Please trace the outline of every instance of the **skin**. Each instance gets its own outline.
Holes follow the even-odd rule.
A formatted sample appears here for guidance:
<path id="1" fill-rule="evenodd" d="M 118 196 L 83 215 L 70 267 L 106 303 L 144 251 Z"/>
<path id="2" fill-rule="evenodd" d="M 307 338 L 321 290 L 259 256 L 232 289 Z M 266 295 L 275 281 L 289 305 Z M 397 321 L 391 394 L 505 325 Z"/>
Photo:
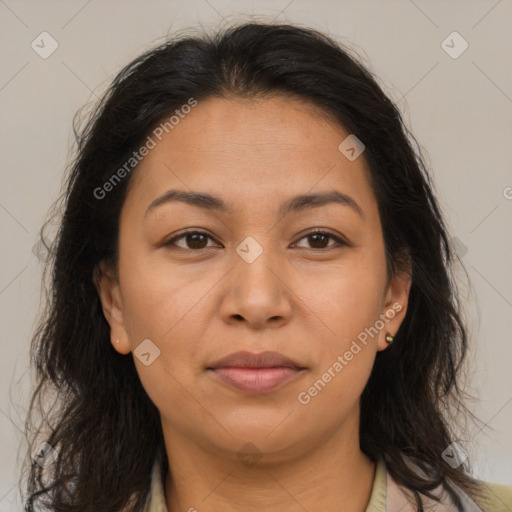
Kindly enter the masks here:
<path id="1" fill-rule="evenodd" d="M 257 511 L 338 510 L 364 511 L 370 498 L 376 465 L 359 450 L 359 401 L 378 350 L 386 350 L 385 332 L 396 333 L 406 313 L 410 278 L 397 275 L 387 282 L 384 244 L 376 199 L 370 185 L 364 154 L 350 162 L 337 148 L 349 133 L 303 100 L 276 96 L 263 99 L 216 98 L 201 102 L 150 151 L 134 173 L 120 219 L 118 278 L 102 263 L 96 281 L 115 350 L 127 355 L 148 338 L 160 349 L 160 355 L 148 367 L 134 357 L 142 384 L 160 412 L 170 470 L 165 486 L 168 511 Z M 229 388 L 204 369 L 214 361 L 240 349 L 256 353 L 274 349 L 300 363 L 306 370 L 277 390 L 252 396 Z M 339 373 L 305 406 L 296 398 L 324 374 L 365 328 L 369 328 L 397 302 L 402 308 Z M 293 196 L 333 189 L 351 196 L 363 210 L 364 217 L 346 205 L 333 203 L 280 216 L 277 211 L 280 204 Z M 179 202 L 166 203 L 145 214 L 150 203 L 170 189 L 206 192 L 222 198 L 233 209 L 230 215 Z M 250 235 L 263 249 L 261 256 L 248 264 L 235 250 Z M 254 465 L 244 464 L 238 454 L 246 443 L 253 443 L 260 457 Z M 196 228 L 212 238 L 180 238 L 167 248 L 164 244 L 187 228 Z M 333 237 L 308 238 L 312 228 L 320 228 L 350 244 L 340 246 Z"/>

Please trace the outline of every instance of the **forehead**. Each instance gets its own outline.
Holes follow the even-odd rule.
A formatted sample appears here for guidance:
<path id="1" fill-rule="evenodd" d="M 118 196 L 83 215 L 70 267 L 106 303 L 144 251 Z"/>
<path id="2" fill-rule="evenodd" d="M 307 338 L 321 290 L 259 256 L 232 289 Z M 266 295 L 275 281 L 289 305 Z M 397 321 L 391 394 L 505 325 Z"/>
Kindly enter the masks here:
<path id="1" fill-rule="evenodd" d="M 345 192 L 357 195 L 372 195 L 367 177 L 367 167 L 363 155 L 352 162 L 340 152 L 339 145 L 350 135 L 344 128 L 310 102 L 283 96 L 275 96 L 262 99 L 212 98 L 199 103 L 186 115 L 182 115 L 178 122 L 161 135 L 161 141 L 152 136 L 156 143 L 134 172 L 130 189 L 146 204 L 169 188 L 215 191 L 219 195 L 236 193 L 238 200 L 253 198 L 270 193 L 282 195 L 307 192 L 316 188 L 321 189 L 335 186 Z"/>

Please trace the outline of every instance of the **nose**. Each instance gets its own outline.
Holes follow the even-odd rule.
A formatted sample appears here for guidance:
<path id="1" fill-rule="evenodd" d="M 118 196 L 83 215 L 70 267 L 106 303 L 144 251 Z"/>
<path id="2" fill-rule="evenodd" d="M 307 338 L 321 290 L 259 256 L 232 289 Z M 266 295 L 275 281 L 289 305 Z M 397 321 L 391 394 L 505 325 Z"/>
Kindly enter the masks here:
<path id="1" fill-rule="evenodd" d="M 269 250 L 263 250 L 260 256 L 250 263 L 236 254 L 233 261 L 235 266 L 231 272 L 226 276 L 225 286 L 221 308 L 221 316 L 226 323 L 233 324 L 246 323 L 249 328 L 258 329 L 266 327 L 278 327 L 287 323 L 290 319 L 292 311 L 292 300 L 293 294 L 291 290 L 290 276 L 284 271 L 285 263 L 279 261 L 278 255 Z"/>

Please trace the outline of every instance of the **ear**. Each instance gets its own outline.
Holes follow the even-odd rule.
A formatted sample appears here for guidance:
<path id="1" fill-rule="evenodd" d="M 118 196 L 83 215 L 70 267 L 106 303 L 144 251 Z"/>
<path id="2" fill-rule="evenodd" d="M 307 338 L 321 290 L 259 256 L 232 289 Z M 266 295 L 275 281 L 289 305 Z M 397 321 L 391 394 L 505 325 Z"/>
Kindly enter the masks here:
<path id="1" fill-rule="evenodd" d="M 386 340 L 386 334 L 388 333 L 395 336 L 399 328 L 405 317 L 407 309 L 409 297 L 409 293 L 412 282 L 412 274 L 411 265 L 408 263 L 408 269 L 400 271 L 391 278 L 385 293 L 384 308 L 382 312 L 385 324 L 379 333 L 378 345 L 377 348 L 379 352 L 389 347 L 389 343 Z"/>
<path id="2" fill-rule="evenodd" d="M 125 326 L 124 320 L 122 300 L 118 279 L 110 266 L 105 261 L 101 261 L 94 269 L 93 274 L 93 280 L 102 304 L 102 309 L 105 317 L 110 326 L 110 334 L 111 342 L 115 350 L 122 354 L 128 354 L 131 350 L 128 337 Z"/>

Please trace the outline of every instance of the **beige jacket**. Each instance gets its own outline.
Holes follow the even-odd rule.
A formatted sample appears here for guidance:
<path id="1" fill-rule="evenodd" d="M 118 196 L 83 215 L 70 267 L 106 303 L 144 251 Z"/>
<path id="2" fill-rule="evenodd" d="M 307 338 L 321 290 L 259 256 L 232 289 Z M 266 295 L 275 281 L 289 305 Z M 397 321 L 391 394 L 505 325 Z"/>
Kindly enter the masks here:
<path id="1" fill-rule="evenodd" d="M 412 512 L 416 510 L 410 496 L 388 473 L 384 462 L 380 460 L 377 464 L 370 500 L 365 512 Z M 465 512 L 512 512 L 512 487 L 504 485 L 484 483 L 486 496 L 477 504 L 464 493 L 460 491 Z M 161 469 L 159 459 L 157 459 L 153 467 L 151 488 L 146 507 L 146 512 L 167 512 L 164 490 L 164 483 L 161 477 Z M 457 511 L 446 493 L 440 493 L 443 497 L 440 503 L 435 502 L 424 497 L 425 512 L 451 512 Z"/>

